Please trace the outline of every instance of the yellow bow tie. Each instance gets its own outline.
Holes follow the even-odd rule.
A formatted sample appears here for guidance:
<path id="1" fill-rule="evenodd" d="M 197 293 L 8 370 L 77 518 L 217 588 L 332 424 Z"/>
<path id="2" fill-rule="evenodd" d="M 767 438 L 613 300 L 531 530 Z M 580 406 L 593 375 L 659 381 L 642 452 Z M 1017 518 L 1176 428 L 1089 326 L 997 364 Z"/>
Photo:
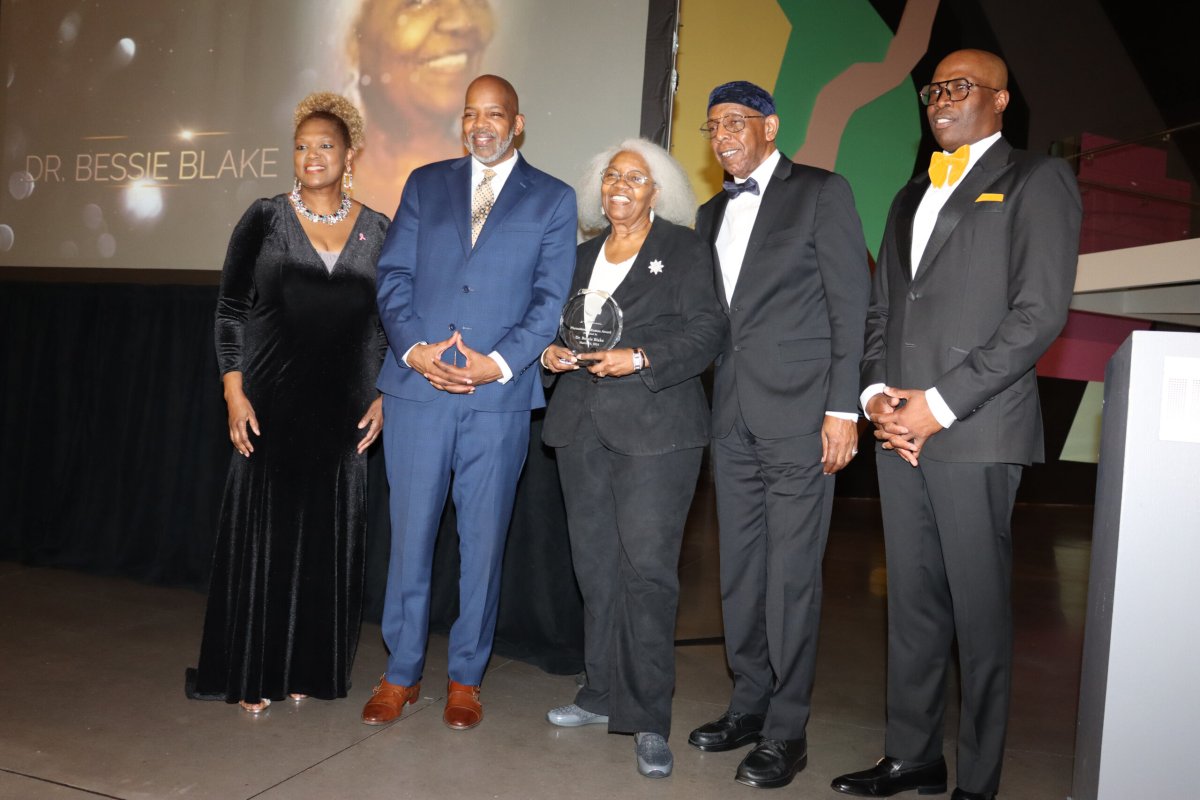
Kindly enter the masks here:
<path id="1" fill-rule="evenodd" d="M 969 145 L 964 144 L 953 153 L 933 152 L 928 172 L 933 186 L 940 188 L 944 186 L 953 186 L 962 176 L 965 171 L 969 161 Z"/>

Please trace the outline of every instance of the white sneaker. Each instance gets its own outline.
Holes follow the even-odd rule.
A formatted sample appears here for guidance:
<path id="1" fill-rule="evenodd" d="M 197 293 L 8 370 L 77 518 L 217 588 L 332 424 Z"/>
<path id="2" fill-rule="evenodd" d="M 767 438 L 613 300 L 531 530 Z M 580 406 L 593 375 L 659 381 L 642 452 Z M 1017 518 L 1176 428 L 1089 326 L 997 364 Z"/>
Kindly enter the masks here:
<path id="1" fill-rule="evenodd" d="M 585 710 L 574 704 L 554 708 L 547 712 L 547 720 L 552 724 L 562 727 L 576 727 L 593 724 L 607 724 L 609 720 L 608 716 L 594 713 Z"/>

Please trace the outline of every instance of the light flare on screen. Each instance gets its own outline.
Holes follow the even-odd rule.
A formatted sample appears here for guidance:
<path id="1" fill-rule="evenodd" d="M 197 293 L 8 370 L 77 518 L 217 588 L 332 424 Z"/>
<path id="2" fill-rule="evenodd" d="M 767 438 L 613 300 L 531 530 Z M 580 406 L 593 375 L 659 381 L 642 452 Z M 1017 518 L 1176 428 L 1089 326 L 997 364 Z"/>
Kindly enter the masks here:
<path id="1" fill-rule="evenodd" d="M 14 199 L 19 200 L 23 200 L 31 196 L 35 188 L 35 182 L 32 175 L 28 172 L 24 171 L 17 171 L 10 175 L 8 186 L 9 192 Z"/>
<path id="2" fill-rule="evenodd" d="M 118 65 L 123 66 L 128 65 L 133 59 L 136 54 L 136 44 L 133 39 L 126 37 L 119 40 L 116 45 L 114 51 L 114 60 Z"/>
<path id="3" fill-rule="evenodd" d="M 162 188 L 152 181 L 143 179 L 135 181 L 124 190 L 124 208 L 128 216 L 137 222 L 154 222 L 162 215 L 164 205 Z"/>

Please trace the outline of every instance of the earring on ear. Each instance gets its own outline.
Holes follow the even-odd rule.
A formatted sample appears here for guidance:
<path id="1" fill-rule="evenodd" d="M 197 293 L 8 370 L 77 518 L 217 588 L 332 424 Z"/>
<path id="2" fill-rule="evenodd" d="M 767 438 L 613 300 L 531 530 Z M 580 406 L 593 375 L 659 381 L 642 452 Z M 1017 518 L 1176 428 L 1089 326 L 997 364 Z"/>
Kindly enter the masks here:
<path id="1" fill-rule="evenodd" d="M 343 174 L 342 182 L 343 188 L 347 193 L 353 193 L 353 172 L 348 168 Z"/>
<path id="2" fill-rule="evenodd" d="M 300 180 L 297 175 L 294 179 L 293 189 L 293 193 L 299 193 L 301 188 L 301 184 Z"/>

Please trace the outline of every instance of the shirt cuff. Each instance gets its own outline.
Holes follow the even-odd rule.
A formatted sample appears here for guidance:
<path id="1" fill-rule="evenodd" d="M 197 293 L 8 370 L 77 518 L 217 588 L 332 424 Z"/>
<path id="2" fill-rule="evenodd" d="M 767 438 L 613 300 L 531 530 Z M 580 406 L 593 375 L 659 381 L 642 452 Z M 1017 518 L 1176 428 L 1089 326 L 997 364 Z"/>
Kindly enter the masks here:
<path id="1" fill-rule="evenodd" d="M 931 412 L 940 425 L 944 428 L 949 428 L 957 419 L 936 388 L 930 388 L 925 392 L 926 402 Z"/>
<path id="2" fill-rule="evenodd" d="M 828 410 L 824 413 L 828 416 L 857 423 L 859 417 L 858 413 L 829 411 Z"/>
<path id="3" fill-rule="evenodd" d="M 408 361 L 409 355 L 414 348 L 419 345 L 424 345 L 428 343 L 424 341 L 419 341 L 413 345 L 405 351 L 401 358 L 402 363 L 407 367 L 412 368 Z"/>
<path id="4" fill-rule="evenodd" d="M 885 383 L 877 383 L 869 386 L 864 390 L 860 396 L 860 404 L 864 412 L 863 416 L 869 421 L 871 421 L 870 415 L 866 411 L 866 404 L 877 394 L 882 393 L 885 387 Z"/>
<path id="5" fill-rule="evenodd" d="M 498 351 L 493 351 L 487 355 L 497 364 L 501 371 L 502 375 L 498 380 L 498 383 L 505 384 L 512 379 L 513 374 L 508 364 Z"/>

